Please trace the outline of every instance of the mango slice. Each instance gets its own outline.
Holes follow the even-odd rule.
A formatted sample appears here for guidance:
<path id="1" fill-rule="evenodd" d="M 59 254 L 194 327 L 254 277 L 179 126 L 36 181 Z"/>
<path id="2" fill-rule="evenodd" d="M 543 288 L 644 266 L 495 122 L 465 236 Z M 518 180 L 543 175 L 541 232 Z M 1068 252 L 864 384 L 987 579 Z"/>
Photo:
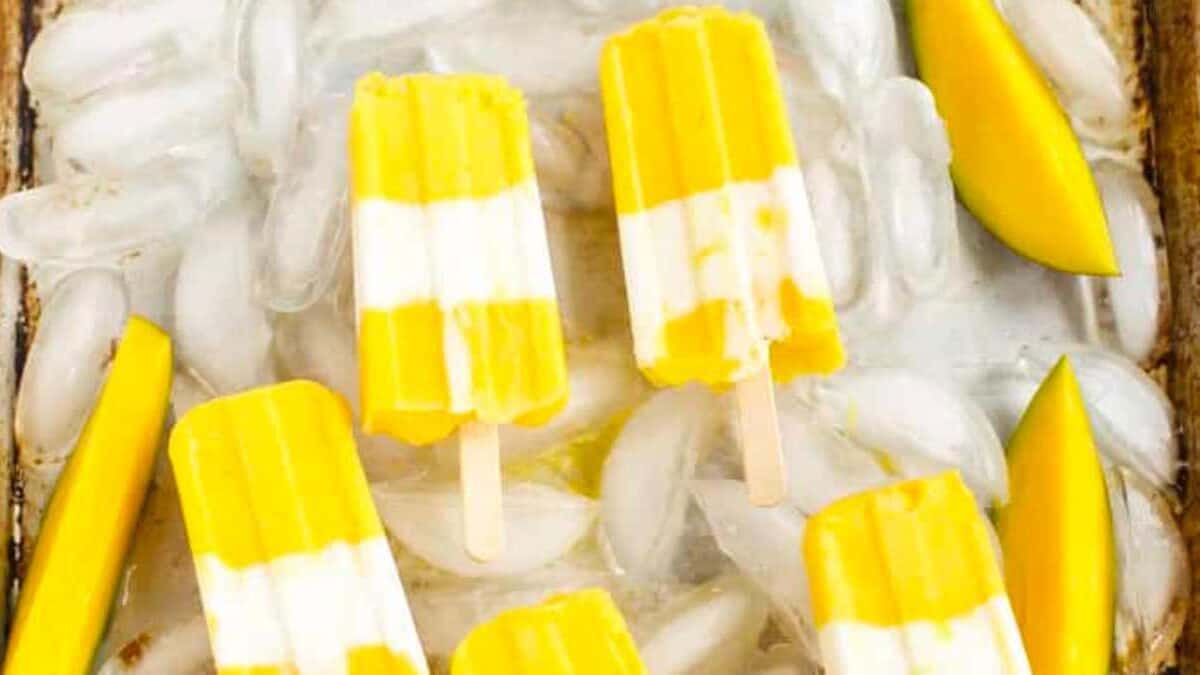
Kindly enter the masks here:
<path id="1" fill-rule="evenodd" d="M 62 475 L 50 503 L 19 602 L 3 673 L 7 675 L 83 675 L 88 672 L 104 626 L 153 468 L 167 413 L 173 363 L 170 338 L 153 324 L 131 316 L 119 346 L 107 380 Z"/>
<path id="2" fill-rule="evenodd" d="M 951 172 L 961 200 L 988 229 L 1016 252 L 1048 267 L 1077 274 L 1115 275 L 1120 273 L 1099 193 L 1081 147 L 1050 85 L 993 5 L 993 0 L 907 0 L 913 48 L 920 76 L 933 92 L 940 115 L 944 118 L 952 147 Z"/>
<path id="3" fill-rule="evenodd" d="M 1041 385 L 1008 444 L 1011 499 L 1000 515 L 999 526 L 1007 587 L 1033 671 L 1039 675 L 1106 675 L 1109 671 L 1115 611 L 1115 543 L 1104 476 L 1079 386 L 1069 362 L 1064 356 Z"/>

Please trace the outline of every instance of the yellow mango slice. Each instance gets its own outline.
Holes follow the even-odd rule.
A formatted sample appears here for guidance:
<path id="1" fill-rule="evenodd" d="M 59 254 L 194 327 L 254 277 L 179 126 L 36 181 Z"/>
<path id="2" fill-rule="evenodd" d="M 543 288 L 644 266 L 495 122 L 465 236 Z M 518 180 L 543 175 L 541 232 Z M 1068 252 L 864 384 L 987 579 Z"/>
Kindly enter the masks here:
<path id="1" fill-rule="evenodd" d="M 953 152 L 951 172 L 961 200 L 990 231 L 1018 253 L 1051 268 L 1078 274 L 1117 275 L 1119 271 L 1099 193 L 1078 141 L 1049 83 L 993 5 L 993 0 L 907 0 L 913 48 L 920 76 L 933 92 L 939 113 L 944 117 Z"/>
<path id="2" fill-rule="evenodd" d="M 1064 356 L 1042 384 L 1022 418 L 1008 446 L 1011 500 L 1000 513 L 999 528 L 1008 590 L 1033 671 L 1039 675 L 1107 675 L 1112 647 L 1115 598 L 1115 545 L 1105 479 L 1078 384 L 1068 360 Z"/>
<path id="3" fill-rule="evenodd" d="M 172 352 L 170 337 L 148 321 L 131 316 L 116 353 L 109 376 L 53 494 L 19 601 L 11 639 L 3 671 L 5 675 L 84 675 L 88 670 L 103 630 L 128 547 L 145 495 L 162 435 L 171 386 Z"/>

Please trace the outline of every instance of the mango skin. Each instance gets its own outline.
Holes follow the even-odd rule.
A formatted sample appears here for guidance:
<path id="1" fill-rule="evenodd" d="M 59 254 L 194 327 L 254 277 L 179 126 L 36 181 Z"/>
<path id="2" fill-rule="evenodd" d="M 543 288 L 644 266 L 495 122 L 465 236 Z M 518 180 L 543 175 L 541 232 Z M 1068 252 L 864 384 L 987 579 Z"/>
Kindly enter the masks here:
<path id="1" fill-rule="evenodd" d="M 1033 672 L 1039 675 L 1108 675 L 1115 617 L 1116 561 L 1114 535 L 1103 470 L 1092 436 L 1081 392 L 1068 360 L 1064 356 L 1042 384 L 1022 418 L 1008 446 L 1011 500 L 999 515 L 999 533 L 1004 556 L 1005 581 Z"/>
<path id="2" fill-rule="evenodd" d="M 1099 192 L 1075 134 L 1050 85 L 990 0 L 908 0 L 907 6 L 913 49 L 920 77 L 931 88 L 940 114 L 944 119 L 952 148 L 951 173 L 961 201 L 992 233 L 1019 254 L 1048 267 L 1069 273 L 1110 276 L 1120 274 Z"/>

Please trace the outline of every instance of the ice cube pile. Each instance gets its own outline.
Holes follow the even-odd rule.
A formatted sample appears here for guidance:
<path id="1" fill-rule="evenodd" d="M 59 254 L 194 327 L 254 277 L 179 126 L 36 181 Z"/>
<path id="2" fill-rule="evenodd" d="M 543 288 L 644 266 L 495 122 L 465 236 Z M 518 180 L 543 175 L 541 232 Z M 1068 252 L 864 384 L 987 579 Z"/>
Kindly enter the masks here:
<path id="1" fill-rule="evenodd" d="M 23 71 L 38 114 L 37 188 L 0 199 L 0 253 L 27 263 L 43 309 L 19 392 L 15 421 L 25 502 L 21 526 L 28 555 L 50 494 L 98 391 L 126 316 L 139 313 L 169 329 L 178 349 L 171 408 L 176 419 L 204 400 L 291 378 L 315 379 L 343 395 L 358 410 L 354 272 L 348 244 L 347 125 L 354 80 L 367 71 L 503 73 L 529 97 L 532 141 L 565 332 L 572 399 L 563 413 L 544 427 L 503 429 L 505 554 L 484 564 L 464 554 L 455 453 L 362 436 L 359 450 L 431 665 L 442 673 L 466 632 L 503 611 L 578 588 L 605 588 L 615 597 L 654 675 L 796 675 L 820 672 L 815 627 L 799 546 L 807 518 L 841 496 L 956 468 L 984 510 L 1008 499 L 1003 443 L 1059 353 L 1072 354 L 1108 471 L 1120 563 L 1117 651 L 1122 672 L 1149 673 L 1171 656 L 1186 607 L 1186 558 L 1173 514 L 1178 463 L 1170 403 L 1140 367 L 1154 362 L 1166 313 L 1159 208 L 1141 170 L 1140 114 L 1128 43 L 1109 4 L 1059 0 L 996 0 L 1003 14 L 1050 79 L 1093 164 L 1123 276 L 1102 280 L 1050 272 L 1009 252 L 955 202 L 947 134 L 929 89 L 915 78 L 900 0 L 731 0 L 722 4 L 758 13 L 770 30 L 850 367 L 832 378 L 802 378 L 777 392 L 790 501 L 768 510 L 749 505 L 725 396 L 694 385 L 651 393 L 634 364 L 596 63 L 605 36 L 672 3 L 659 0 L 77 0 L 42 29 Z M 141 520 L 100 660 L 107 675 L 210 672 L 211 660 L 173 479 L 160 469 Z"/>

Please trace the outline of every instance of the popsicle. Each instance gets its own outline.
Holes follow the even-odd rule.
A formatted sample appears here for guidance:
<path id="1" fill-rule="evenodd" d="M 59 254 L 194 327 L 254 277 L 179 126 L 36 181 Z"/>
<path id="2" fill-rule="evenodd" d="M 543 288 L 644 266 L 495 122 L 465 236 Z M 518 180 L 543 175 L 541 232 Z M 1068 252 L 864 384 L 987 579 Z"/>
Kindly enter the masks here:
<path id="1" fill-rule="evenodd" d="M 170 338 L 154 325 L 136 316 L 129 319 L 103 388 L 52 496 L 21 591 L 3 671 L 5 675 L 81 674 L 89 672 L 113 599 L 119 588 L 123 564 L 150 480 L 166 417 L 173 366 Z"/>
<path id="2" fill-rule="evenodd" d="M 622 616 L 605 590 L 590 589 L 550 598 L 541 605 L 507 611 L 471 631 L 456 650 L 452 658 L 451 675 L 646 675 L 646 671 Z"/>
<path id="3" fill-rule="evenodd" d="M 609 39 L 603 50 L 600 70 L 622 250 L 637 360 L 646 377 L 662 387 L 695 380 L 720 388 L 736 386 L 751 500 L 766 505 L 780 502 L 785 492 L 771 377 L 784 382 L 799 374 L 832 372 L 842 366 L 845 357 L 771 49 L 764 25 L 751 15 L 717 8 L 672 8 Z"/>
<path id="4" fill-rule="evenodd" d="M 357 84 L 350 125 L 355 261 L 363 425 L 367 433 L 384 433 L 414 444 L 429 444 L 459 431 L 467 545 L 470 554 L 487 561 L 503 548 L 496 424 L 541 425 L 566 403 L 567 385 L 562 334 L 544 224 L 531 156 L 528 119 L 522 95 L 497 76 L 420 74 L 389 78 L 377 73 L 365 76 Z"/>
<path id="5" fill-rule="evenodd" d="M 829 675 L 962 675 L 1028 675 L 1031 671 L 988 532 L 970 493 L 956 472 L 948 473 L 870 491 L 835 502 L 808 521 L 803 545 L 814 613 L 825 670 Z"/>
<path id="6" fill-rule="evenodd" d="M 295 381 L 221 398 L 193 409 L 178 422 L 170 437 L 170 452 L 218 673 L 427 675 L 428 669 L 389 547 L 358 462 L 349 407 L 335 394 L 314 382 Z"/>

